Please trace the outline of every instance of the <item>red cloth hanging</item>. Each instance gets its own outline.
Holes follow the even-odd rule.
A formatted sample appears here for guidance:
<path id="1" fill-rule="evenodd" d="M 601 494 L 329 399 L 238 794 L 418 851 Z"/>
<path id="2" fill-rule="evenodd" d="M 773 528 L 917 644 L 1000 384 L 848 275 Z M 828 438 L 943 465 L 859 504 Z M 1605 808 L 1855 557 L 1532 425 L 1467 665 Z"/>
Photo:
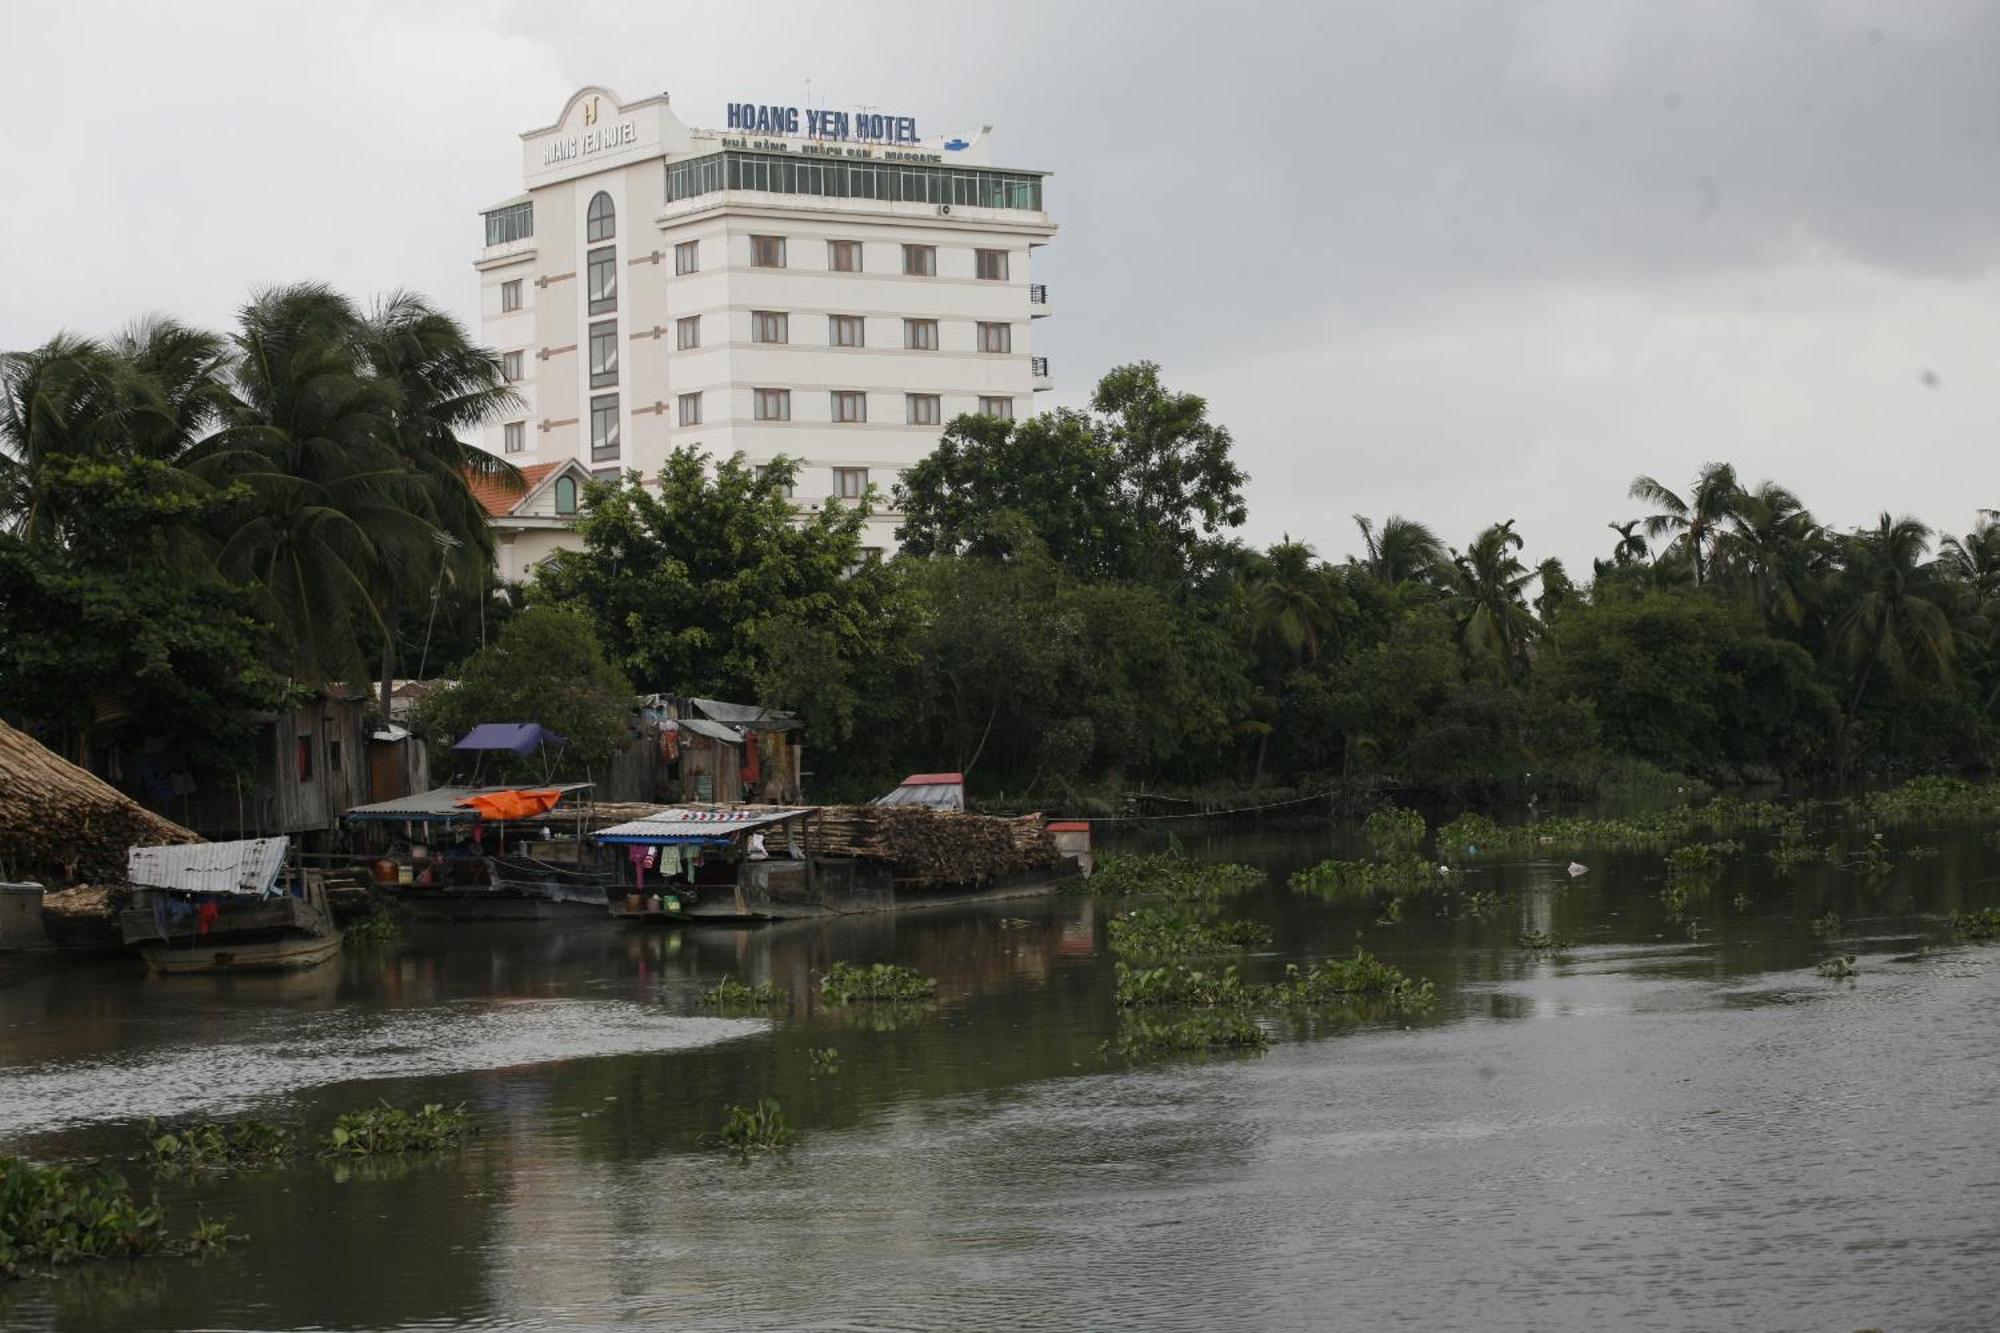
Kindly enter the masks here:
<path id="1" fill-rule="evenodd" d="M 761 781 L 761 773 L 759 755 L 759 733 L 751 732 L 746 736 L 740 772 L 741 780 L 746 783 L 757 783 Z"/>
<path id="2" fill-rule="evenodd" d="M 197 934 L 204 937 L 209 933 L 212 926 L 219 916 L 219 906 L 212 902 L 202 903 L 197 912 Z"/>

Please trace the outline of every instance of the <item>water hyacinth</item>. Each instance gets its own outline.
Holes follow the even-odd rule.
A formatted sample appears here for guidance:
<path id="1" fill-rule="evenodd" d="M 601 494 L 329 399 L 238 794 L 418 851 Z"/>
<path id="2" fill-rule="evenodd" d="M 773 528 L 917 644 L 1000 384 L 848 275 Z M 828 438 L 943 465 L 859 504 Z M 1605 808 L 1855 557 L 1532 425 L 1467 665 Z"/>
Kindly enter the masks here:
<path id="1" fill-rule="evenodd" d="M 1266 882 L 1266 873 L 1252 866 L 1201 861 L 1176 850 L 1151 854 L 1107 854 L 1099 859 L 1092 874 L 1077 887 L 1098 897 L 1158 896 L 1183 901 L 1214 901 L 1252 889 Z"/>
<path id="2" fill-rule="evenodd" d="M 789 1002 L 789 992 L 769 981 L 750 986 L 733 977 L 724 977 L 699 997 L 702 1006 L 720 1009 L 748 1009 L 780 1006 Z"/>
<path id="3" fill-rule="evenodd" d="M 752 1106 L 733 1105 L 729 1107 L 724 1125 L 715 1137 L 719 1144 L 741 1159 L 755 1154 L 787 1151 L 796 1141 L 797 1136 L 776 1099 L 765 1097 Z"/>
<path id="4" fill-rule="evenodd" d="M 1104 1053 L 1134 1057 L 1167 1054 L 1224 1051 L 1260 1051 L 1270 1044 L 1270 1034 L 1250 1016 L 1240 1011 L 1216 1010 L 1205 1011 L 1174 1019 L 1166 1019 L 1143 1013 L 1127 1015 L 1121 1023 L 1118 1037 L 1103 1044 Z"/>
<path id="5" fill-rule="evenodd" d="M 96 1259 L 131 1259 L 159 1255 L 184 1255 L 217 1247 L 230 1239 L 225 1222 L 200 1222 L 187 1239 L 171 1235 L 159 1204 L 135 1200 L 120 1175 L 100 1167 L 41 1166 L 15 1157 L 0 1157 L 0 1279 L 20 1278 L 38 1270 Z"/>
<path id="6" fill-rule="evenodd" d="M 1388 892 L 1400 895 L 1434 888 L 1448 879 L 1448 873 L 1421 856 L 1405 855 L 1386 861 L 1346 860 L 1331 859 L 1294 873 L 1287 882 L 1294 891 L 1330 898 Z"/>
<path id="7" fill-rule="evenodd" d="M 821 980 L 822 997 L 829 1003 L 837 1005 L 871 1001 L 897 1003 L 917 1002 L 933 999 L 937 985 L 937 980 L 900 965 L 884 963 L 866 965 L 838 962 L 826 971 Z"/>
<path id="8" fill-rule="evenodd" d="M 441 1150 L 459 1145 L 469 1131 L 469 1116 L 463 1106 L 447 1107 L 441 1104 L 425 1104 L 414 1112 L 384 1103 L 379 1106 L 347 1113 L 338 1118 L 319 1149 L 322 1157 L 361 1157 Z"/>
<path id="9" fill-rule="evenodd" d="M 1137 908 L 1109 920 L 1107 931 L 1112 950 L 1134 958 L 1179 959 L 1215 956 L 1269 945 L 1273 939 L 1269 927 L 1251 921 L 1209 919 L 1181 906 L 1150 906 Z"/>

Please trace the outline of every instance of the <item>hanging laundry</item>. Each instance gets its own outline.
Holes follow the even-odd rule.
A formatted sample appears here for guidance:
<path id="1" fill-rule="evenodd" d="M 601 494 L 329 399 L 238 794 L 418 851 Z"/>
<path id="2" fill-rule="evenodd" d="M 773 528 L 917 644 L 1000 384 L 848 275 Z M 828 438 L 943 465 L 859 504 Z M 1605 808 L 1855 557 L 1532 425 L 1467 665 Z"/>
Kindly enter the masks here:
<path id="1" fill-rule="evenodd" d="M 213 902 L 202 903 L 196 914 L 197 924 L 197 934 L 204 937 L 209 934 L 211 928 L 219 916 L 219 906 Z"/>
<path id="2" fill-rule="evenodd" d="M 742 781 L 747 784 L 761 782 L 761 771 L 757 733 L 753 732 L 745 737 L 740 773 Z"/>

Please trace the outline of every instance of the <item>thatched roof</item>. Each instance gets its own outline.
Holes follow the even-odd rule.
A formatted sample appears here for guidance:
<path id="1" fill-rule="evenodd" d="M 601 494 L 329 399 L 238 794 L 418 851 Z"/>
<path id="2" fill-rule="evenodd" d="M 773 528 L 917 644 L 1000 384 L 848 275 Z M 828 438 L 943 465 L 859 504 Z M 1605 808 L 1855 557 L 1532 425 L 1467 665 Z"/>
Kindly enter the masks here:
<path id="1" fill-rule="evenodd" d="M 200 836 L 149 810 L 89 772 L 65 760 L 20 731 L 0 721 L 0 864 L 22 873 L 33 870 L 56 874 L 66 880 L 123 881 L 128 847 L 199 842 Z"/>

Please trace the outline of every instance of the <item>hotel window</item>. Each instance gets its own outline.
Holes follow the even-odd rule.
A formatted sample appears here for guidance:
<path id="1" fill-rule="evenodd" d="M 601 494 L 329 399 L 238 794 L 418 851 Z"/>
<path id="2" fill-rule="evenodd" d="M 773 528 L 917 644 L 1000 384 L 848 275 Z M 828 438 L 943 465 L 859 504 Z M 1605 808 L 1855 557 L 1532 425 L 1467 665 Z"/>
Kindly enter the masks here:
<path id="1" fill-rule="evenodd" d="M 675 256 L 675 271 L 677 275 L 693 274 L 699 271 L 699 241 L 692 240 L 676 244 L 674 252 Z"/>
<path id="2" fill-rule="evenodd" d="M 1008 252 L 1004 250 L 978 249 L 976 253 L 976 274 L 979 279 L 1005 281 L 1009 276 Z"/>
<path id="3" fill-rule="evenodd" d="M 906 422 L 912 425 L 941 425 L 941 396 L 933 394 L 906 394 Z"/>
<path id="4" fill-rule="evenodd" d="M 849 240 L 829 240 L 828 245 L 828 267 L 831 272 L 862 272 L 863 256 L 861 242 Z"/>
<path id="5" fill-rule="evenodd" d="M 617 394 L 593 396 L 590 401 L 591 417 L 591 450 L 593 463 L 616 459 L 620 450 L 619 404 Z"/>
<path id="6" fill-rule="evenodd" d="M 676 321 L 676 345 L 678 350 L 698 349 L 701 345 L 700 332 L 702 316 L 694 315 L 680 318 Z"/>
<path id="7" fill-rule="evenodd" d="M 752 265 L 757 267 L 778 268 L 786 268 L 785 240 L 782 236 L 755 235 L 751 237 L 752 247 Z"/>
<path id="8" fill-rule="evenodd" d="M 939 330 L 938 321 L 934 319 L 904 319 L 905 348 L 912 350 L 937 350 L 939 343 Z"/>
<path id="9" fill-rule="evenodd" d="M 829 319 L 829 344 L 836 347 L 861 347 L 865 345 L 865 317 L 850 315 L 831 315 Z"/>
<path id="10" fill-rule="evenodd" d="M 615 247 L 605 247 L 589 251 L 587 257 L 588 313 L 592 315 L 611 313 L 617 310 L 617 281 Z"/>
<path id="11" fill-rule="evenodd" d="M 868 484 L 868 468 L 837 467 L 833 469 L 834 483 L 834 497 L 843 500 L 859 500 L 864 497 Z"/>
<path id="12" fill-rule="evenodd" d="M 699 391 L 678 395 L 678 424 L 683 427 L 702 425 L 702 395 Z"/>
<path id="13" fill-rule="evenodd" d="M 515 454 L 525 451 L 525 422 L 507 422 L 503 427 L 503 447 L 506 454 Z"/>
<path id="14" fill-rule="evenodd" d="M 612 240 L 615 235 L 615 208 L 608 193 L 599 191 L 591 200 L 587 209 L 587 243 L 595 243 Z"/>
<path id="15" fill-rule="evenodd" d="M 757 420 L 768 421 L 789 421 L 791 416 L 790 391 L 786 389 L 760 388 L 754 390 L 753 418 Z"/>
<path id="16" fill-rule="evenodd" d="M 833 391 L 831 395 L 832 420 L 837 423 L 865 423 L 867 419 L 867 394 L 862 391 Z"/>
<path id="17" fill-rule="evenodd" d="M 1005 420 L 1014 420 L 1014 399 L 1010 397 L 981 396 L 979 400 L 979 410 L 980 414 Z"/>
<path id="18" fill-rule="evenodd" d="M 504 281 L 500 286 L 501 298 L 501 308 L 503 313 L 518 311 L 522 306 L 522 279 Z"/>
<path id="19" fill-rule="evenodd" d="M 788 344 L 788 316 L 782 312 L 754 311 L 752 315 L 752 341 L 758 343 Z"/>
<path id="20" fill-rule="evenodd" d="M 524 354 L 522 350 L 511 350 L 502 354 L 502 367 L 503 379 L 510 383 L 518 383 L 524 378 Z"/>
<path id="21" fill-rule="evenodd" d="M 936 246 L 905 244 L 902 248 L 903 252 L 903 272 L 907 275 L 936 276 Z"/>
<path id="22" fill-rule="evenodd" d="M 578 509 L 577 483 L 573 476 L 563 476 L 556 479 L 554 487 L 554 507 L 558 515 L 574 515 Z"/>
<path id="23" fill-rule="evenodd" d="M 1011 325 L 1006 323 L 978 322 L 978 350 L 983 353 L 1011 353 Z"/>
<path id="24" fill-rule="evenodd" d="M 617 326 L 615 321 L 604 321 L 590 325 L 589 336 L 589 358 L 590 388 L 615 387 L 619 381 Z"/>

